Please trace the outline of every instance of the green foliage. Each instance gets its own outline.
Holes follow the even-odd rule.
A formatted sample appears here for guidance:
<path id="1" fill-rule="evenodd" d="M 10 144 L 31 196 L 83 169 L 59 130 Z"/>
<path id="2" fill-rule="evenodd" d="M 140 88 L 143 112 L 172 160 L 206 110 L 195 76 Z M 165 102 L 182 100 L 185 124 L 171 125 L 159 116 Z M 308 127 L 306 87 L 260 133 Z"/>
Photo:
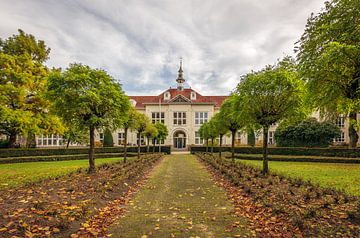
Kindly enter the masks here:
<path id="1" fill-rule="evenodd" d="M 76 127 L 76 125 L 67 125 L 66 129 L 63 135 L 62 134 L 62 138 L 66 140 L 66 147 L 69 147 L 70 143 L 72 143 L 87 144 L 89 141 L 89 137 L 88 139 L 87 131 L 82 128 Z"/>
<path id="2" fill-rule="evenodd" d="M 311 118 L 296 124 L 284 126 L 280 125 L 277 129 L 275 133 L 275 139 L 278 146 L 287 147 L 326 147 L 332 144 L 334 138 L 339 137 L 341 132 L 339 128 L 331 122 L 326 121 L 324 122 L 318 122 L 315 118 Z"/>
<path id="3" fill-rule="evenodd" d="M 151 123 L 149 118 L 144 114 L 140 112 L 136 111 L 135 112 L 133 116 L 134 124 L 133 128 L 138 134 L 142 134 L 146 129 L 149 124 Z"/>
<path id="4" fill-rule="evenodd" d="M 210 139 L 209 126 L 209 122 L 205 122 L 207 123 L 203 123 L 199 129 L 199 131 L 198 131 L 200 135 L 200 137 L 204 139 L 205 140 L 206 140 Z"/>
<path id="5" fill-rule="evenodd" d="M 154 124 L 156 128 L 158 133 L 157 134 L 156 139 L 159 141 L 165 140 L 168 135 L 168 131 L 167 126 L 162 123 L 158 122 Z"/>
<path id="6" fill-rule="evenodd" d="M 355 128 L 357 121 L 356 114 L 360 109 L 360 96 L 359 92 L 360 76 L 360 14 L 359 16 L 360 2 L 357 0 L 332 0 L 325 3 L 325 9 L 321 12 L 317 14 L 313 14 L 308 20 L 304 33 L 298 43 L 298 59 L 300 72 L 307 83 L 308 93 L 308 103 L 315 108 L 319 108 L 327 116 L 331 116 L 339 114 L 352 114 L 349 131 L 352 148 L 356 145 L 358 138 Z"/>
<path id="7" fill-rule="evenodd" d="M 143 135 L 149 139 L 152 139 L 157 137 L 158 133 L 158 131 L 154 124 L 150 123 L 149 123 L 146 128 L 143 134 Z"/>
<path id="8" fill-rule="evenodd" d="M 243 114 L 243 111 L 239 110 L 236 106 L 236 99 L 237 99 L 236 95 L 231 95 L 229 98 L 224 101 L 220 109 L 219 116 L 222 126 L 233 132 L 235 131 L 235 132 L 239 130 L 245 126 L 248 121 L 245 114 Z"/>
<path id="9" fill-rule="evenodd" d="M 267 150 L 267 140 L 269 127 L 273 124 L 280 121 L 290 121 L 304 117 L 306 113 L 305 107 L 303 103 L 304 93 L 304 84 L 297 72 L 295 63 L 289 56 L 272 66 L 268 66 L 257 72 L 252 72 L 242 77 L 241 81 L 238 85 L 236 91 L 236 107 L 241 115 L 245 115 L 248 121 L 247 126 L 251 128 L 257 126 L 262 127 L 263 131 L 264 165 L 263 172 L 264 174 L 268 173 Z"/>
<path id="10" fill-rule="evenodd" d="M 4 140 L 0 139 L 0 148 L 7 148 L 9 145 L 9 141 L 8 140 Z"/>
<path id="11" fill-rule="evenodd" d="M 109 129 L 105 129 L 104 134 L 104 138 L 103 147 L 112 147 L 114 146 L 113 137 L 111 131 Z"/>
<path id="12" fill-rule="evenodd" d="M 25 33 L 19 29 L 19 35 L 15 35 L 5 40 L 0 39 L 0 133 L 10 136 L 10 147 L 14 147 L 15 140 L 18 134 L 28 135 L 29 134 L 52 133 L 62 133 L 64 129 L 59 119 L 48 112 L 51 104 L 45 97 L 47 80 L 49 70 L 42 63 L 48 58 L 49 50 L 43 41 L 36 41 L 34 36 Z"/>
<path id="13" fill-rule="evenodd" d="M 62 117 L 65 122 L 73 124 L 77 128 L 89 130 L 90 137 L 89 163 L 90 165 L 89 172 L 95 172 L 94 154 L 95 140 L 95 129 L 106 128 L 114 129 L 120 127 L 123 122 L 124 116 L 130 105 L 129 99 L 124 94 L 119 83 L 118 83 L 103 70 L 97 69 L 92 69 L 88 66 L 74 63 L 70 65 L 65 72 L 54 71 L 50 76 L 48 85 L 49 91 L 48 96 L 54 101 L 54 109 L 58 115 Z"/>

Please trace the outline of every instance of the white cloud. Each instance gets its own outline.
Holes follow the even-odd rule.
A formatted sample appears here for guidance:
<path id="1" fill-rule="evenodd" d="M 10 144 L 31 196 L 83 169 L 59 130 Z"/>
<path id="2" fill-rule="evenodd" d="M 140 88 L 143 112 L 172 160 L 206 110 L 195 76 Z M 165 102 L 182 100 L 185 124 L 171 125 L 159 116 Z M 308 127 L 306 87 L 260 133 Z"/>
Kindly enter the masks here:
<path id="1" fill-rule="evenodd" d="M 262 68 L 265 64 L 271 64 L 286 54 L 293 54 L 293 45 L 302 34 L 307 18 L 311 12 L 318 12 L 323 4 L 323 0 L 270 0 L 266 1 L 256 0 L 211 0 L 207 1 L 193 0 L 173 1 L 169 0 L 127 1 L 88 1 L 24 0 L 0 0 L 0 38 L 6 38 L 15 33 L 20 28 L 44 40 L 52 49 L 48 65 L 65 68 L 72 62 L 81 62 L 97 68 L 103 68 L 120 81 L 128 94 L 156 94 L 174 85 L 180 56 L 184 58 L 184 70 L 188 84 L 203 94 L 228 94 L 236 85 L 241 74 Z"/>

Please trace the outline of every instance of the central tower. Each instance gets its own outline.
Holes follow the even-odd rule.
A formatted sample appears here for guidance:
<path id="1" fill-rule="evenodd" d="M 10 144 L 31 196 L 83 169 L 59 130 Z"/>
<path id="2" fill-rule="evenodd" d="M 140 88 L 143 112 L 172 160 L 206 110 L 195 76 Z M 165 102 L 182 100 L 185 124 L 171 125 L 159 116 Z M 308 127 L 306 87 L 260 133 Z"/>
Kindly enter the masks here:
<path id="1" fill-rule="evenodd" d="M 178 76 L 176 80 L 177 84 L 177 88 L 178 90 L 182 90 L 184 89 L 184 85 L 185 79 L 183 77 L 182 61 L 182 58 L 180 58 L 180 66 L 178 72 Z"/>

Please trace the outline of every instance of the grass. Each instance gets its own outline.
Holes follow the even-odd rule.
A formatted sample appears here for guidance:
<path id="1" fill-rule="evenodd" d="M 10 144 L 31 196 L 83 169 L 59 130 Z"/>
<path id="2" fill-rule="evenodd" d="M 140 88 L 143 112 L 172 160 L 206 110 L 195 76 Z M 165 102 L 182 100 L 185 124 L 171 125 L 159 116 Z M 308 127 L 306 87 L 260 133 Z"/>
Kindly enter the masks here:
<path id="1" fill-rule="evenodd" d="M 22 163 L 4 164 L 0 164 L 0 190 L 8 188 L 12 188 L 20 186 L 28 183 L 41 181 L 42 179 L 53 178 L 65 175 L 82 168 L 88 168 L 88 160 L 71 160 L 69 161 L 45 162 L 32 162 Z M 106 163 L 113 163 L 122 160 L 122 158 L 106 158 L 102 159 L 96 159 L 96 165 L 100 165 Z"/>
<path id="2" fill-rule="evenodd" d="M 320 186 L 325 187 L 336 188 L 344 191 L 349 194 L 360 196 L 360 165 L 358 164 L 325 163 L 297 162 L 288 162 L 270 161 L 269 166 L 270 170 L 279 173 L 292 177 L 301 178 L 306 181 L 310 181 L 315 184 L 319 184 Z M 241 160 L 241 162 L 259 167 L 262 166 L 262 161 L 245 160 Z"/>
<path id="3" fill-rule="evenodd" d="M 174 155 L 167 156 L 155 170 L 150 178 L 142 189 L 138 192 L 133 200 L 129 202 L 128 212 L 121 218 L 117 222 L 109 231 L 113 237 L 235 237 L 249 237 L 249 232 L 246 228 L 246 218 L 240 219 L 232 215 L 234 208 L 232 203 L 227 198 L 225 191 L 216 185 L 210 176 L 211 176 L 192 155 Z"/>

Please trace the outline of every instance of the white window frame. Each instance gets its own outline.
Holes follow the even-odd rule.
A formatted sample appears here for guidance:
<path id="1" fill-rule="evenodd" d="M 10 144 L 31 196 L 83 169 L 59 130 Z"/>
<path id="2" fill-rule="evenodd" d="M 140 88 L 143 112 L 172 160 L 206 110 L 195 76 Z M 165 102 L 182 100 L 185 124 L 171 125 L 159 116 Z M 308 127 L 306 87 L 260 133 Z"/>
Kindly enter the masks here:
<path id="1" fill-rule="evenodd" d="M 186 125 L 186 112 L 182 111 L 180 112 L 173 112 L 173 125 L 181 126 L 182 125 Z"/>
<path id="2" fill-rule="evenodd" d="M 204 143 L 204 139 L 201 137 L 199 132 L 197 130 L 195 133 L 195 144 L 198 145 L 203 145 Z"/>
<path id="3" fill-rule="evenodd" d="M 125 133 L 123 132 L 119 132 L 118 135 L 118 145 L 124 145 L 125 139 Z"/>
<path id="4" fill-rule="evenodd" d="M 207 122 L 208 122 L 209 114 L 210 113 L 202 111 L 198 111 L 196 112 L 195 113 L 195 125 L 201 125 Z"/>
<path id="5" fill-rule="evenodd" d="M 151 115 L 152 123 L 160 122 L 164 124 L 165 124 L 165 112 L 151 112 Z"/>
<path id="6" fill-rule="evenodd" d="M 345 117 L 343 116 L 339 116 L 336 120 L 335 124 L 339 127 L 342 128 L 346 127 L 345 126 Z"/>
<path id="7" fill-rule="evenodd" d="M 334 141 L 338 143 L 345 142 L 345 134 L 342 130 L 340 136 L 340 137 L 335 138 Z"/>
<path id="8" fill-rule="evenodd" d="M 63 145 L 64 140 L 63 139 L 60 135 L 54 134 L 44 134 L 37 136 L 37 145 L 40 146 L 44 147 L 49 146 L 59 146 Z"/>

